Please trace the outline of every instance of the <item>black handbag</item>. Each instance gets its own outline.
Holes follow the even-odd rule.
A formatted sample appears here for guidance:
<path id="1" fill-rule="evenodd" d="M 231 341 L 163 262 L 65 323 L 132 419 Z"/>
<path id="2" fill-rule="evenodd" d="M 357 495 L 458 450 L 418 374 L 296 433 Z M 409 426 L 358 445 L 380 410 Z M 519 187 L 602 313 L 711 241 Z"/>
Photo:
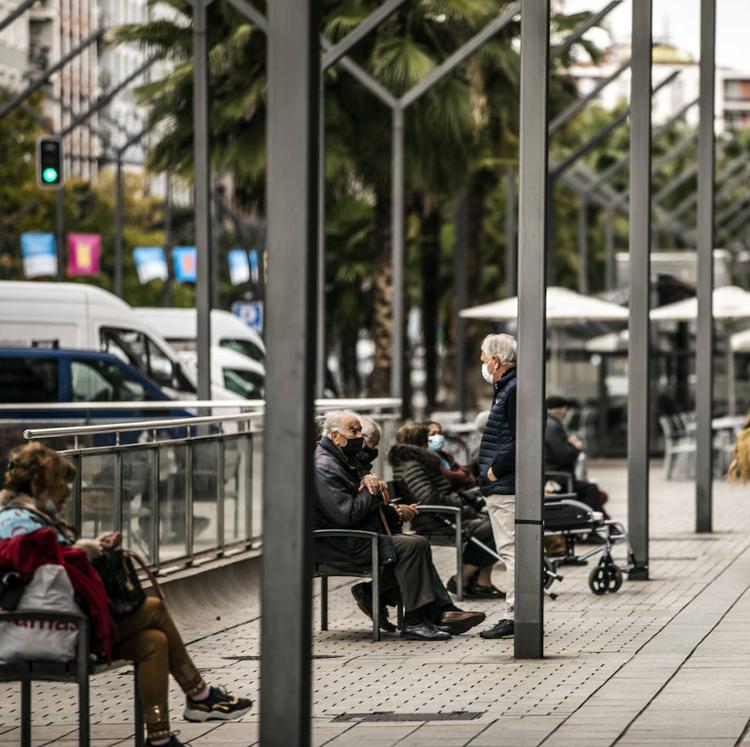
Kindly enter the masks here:
<path id="1" fill-rule="evenodd" d="M 93 559 L 92 563 L 101 578 L 109 599 L 110 614 L 115 621 L 121 620 L 131 615 L 142 605 L 146 598 L 146 594 L 143 588 L 135 566 L 134 559 L 146 570 L 145 565 L 139 557 L 130 551 L 121 549 L 104 549 L 100 555 Z"/>

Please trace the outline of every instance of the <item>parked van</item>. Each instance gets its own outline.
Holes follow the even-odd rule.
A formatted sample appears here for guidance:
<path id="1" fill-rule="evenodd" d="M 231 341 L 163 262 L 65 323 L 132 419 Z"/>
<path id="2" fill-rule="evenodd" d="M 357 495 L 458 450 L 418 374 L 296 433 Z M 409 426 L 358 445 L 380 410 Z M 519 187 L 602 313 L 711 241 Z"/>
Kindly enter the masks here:
<path id="1" fill-rule="evenodd" d="M 194 372 L 184 370 L 178 353 L 154 330 L 137 316 L 129 305 L 113 294 L 96 286 L 74 283 L 15 281 L 0 281 L 0 346 L 11 347 L 39 346 L 105 351 L 114 355 L 146 376 L 169 396 L 180 398 L 196 397 L 197 378 Z M 216 399 L 230 398 L 225 389 L 219 388 L 211 392 Z"/>
<path id="2" fill-rule="evenodd" d="M 157 331 L 178 351 L 195 351 L 197 346 L 197 311 L 193 308 L 173 308 L 137 307 L 133 309 L 141 320 Z M 265 347 L 262 337 L 255 331 L 242 322 L 239 318 L 224 310 L 212 309 L 211 314 L 211 345 L 233 350 L 264 366 L 265 362 Z"/>
<path id="3" fill-rule="evenodd" d="M 211 374 L 212 382 L 223 387 L 230 392 L 246 399 L 264 399 L 265 393 L 265 370 L 263 365 L 231 349 L 213 346 L 211 353 Z M 188 350 L 180 353 L 186 368 L 195 371 L 197 363 L 197 356 L 195 352 Z"/>

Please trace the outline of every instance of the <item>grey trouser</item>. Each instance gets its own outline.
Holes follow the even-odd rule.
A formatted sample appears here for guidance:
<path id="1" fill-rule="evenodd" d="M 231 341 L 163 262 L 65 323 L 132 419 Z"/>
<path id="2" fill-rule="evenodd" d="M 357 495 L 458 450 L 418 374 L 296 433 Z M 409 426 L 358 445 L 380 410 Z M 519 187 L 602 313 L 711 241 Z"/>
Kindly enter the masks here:
<path id="1" fill-rule="evenodd" d="M 505 590 L 506 594 L 504 618 L 513 620 L 515 571 L 515 517 L 516 495 L 487 495 L 485 499 L 494 537 L 496 551 L 506 568 Z"/>

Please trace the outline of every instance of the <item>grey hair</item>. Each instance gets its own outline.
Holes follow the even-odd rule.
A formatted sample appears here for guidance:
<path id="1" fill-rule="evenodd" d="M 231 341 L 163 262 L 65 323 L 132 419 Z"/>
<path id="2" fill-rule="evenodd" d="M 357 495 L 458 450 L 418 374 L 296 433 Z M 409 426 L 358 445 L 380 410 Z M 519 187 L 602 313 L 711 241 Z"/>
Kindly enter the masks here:
<path id="1" fill-rule="evenodd" d="M 491 357 L 496 357 L 503 364 L 516 364 L 517 360 L 517 341 L 513 336 L 506 334 L 489 334 L 484 339 L 481 346 L 482 352 Z"/>
<path id="2" fill-rule="evenodd" d="M 381 434 L 380 428 L 376 422 L 369 417 L 360 415 L 359 418 L 364 437 L 368 439 L 375 435 L 380 436 Z"/>
<path id="3" fill-rule="evenodd" d="M 339 431 L 340 433 L 344 419 L 348 417 L 354 417 L 360 419 L 356 412 L 349 410 L 338 410 L 327 413 L 323 422 L 322 435 L 330 438 L 332 431 Z"/>

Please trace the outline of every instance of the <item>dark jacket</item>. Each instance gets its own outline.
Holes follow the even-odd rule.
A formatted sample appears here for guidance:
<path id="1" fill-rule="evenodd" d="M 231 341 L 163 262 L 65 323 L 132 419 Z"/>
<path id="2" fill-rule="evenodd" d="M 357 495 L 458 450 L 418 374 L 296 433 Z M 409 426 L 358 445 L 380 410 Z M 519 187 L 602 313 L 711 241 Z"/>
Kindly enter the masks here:
<path id="1" fill-rule="evenodd" d="M 361 468 L 347 460 L 343 452 L 324 436 L 314 454 L 314 475 L 316 496 L 314 518 L 314 529 L 352 529 L 375 532 L 383 535 L 380 542 L 381 560 L 394 561 L 395 555 L 392 541 L 385 533 L 378 509 L 382 506 L 382 498 L 370 494 L 366 487 L 361 488 Z M 316 540 L 314 544 L 315 562 L 341 568 L 365 569 L 371 567 L 371 542 L 365 539 L 333 538 L 324 540 Z"/>
<path id="2" fill-rule="evenodd" d="M 483 495 L 515 495 L 516 445 L 516 368 L 511 368 L 494 386 L 494 395 L 486 428 L 481 441 L 479 455 L 479 484 Z M 493 483 L 488 480 L 487 473 L 491 466 L 496 479 Z"/>
<path id="3" fill-rule="evenodd" d="M 568 434 L 562 423 L 552 415 L 548 415 L 545 430 L 545 469 L 553 471 L 560 471 L 574 473 L 576 461 L 581 451 L 568 441 Z"/>
<path id="4" fill-rule="evenodd" d="M 399 498 L 405 503 L 427 504 L 462 508 L 462 515 L 465 520 L 478 519 L 478 515 L 471 509 L 463 506 L 460 497 L 452 491 L 448 482 L 442 473 L 440 457 L 435 453 L 414 445 L 406 444 L 396 444 L 390 450 L 388 459 L 393 468 L 393 475 L 397 486 Z M 431 514 L 417 515 L 411 523 L 413 530 L 421 534 L 448 533 L 452 531 L 438 516 Z"/>

